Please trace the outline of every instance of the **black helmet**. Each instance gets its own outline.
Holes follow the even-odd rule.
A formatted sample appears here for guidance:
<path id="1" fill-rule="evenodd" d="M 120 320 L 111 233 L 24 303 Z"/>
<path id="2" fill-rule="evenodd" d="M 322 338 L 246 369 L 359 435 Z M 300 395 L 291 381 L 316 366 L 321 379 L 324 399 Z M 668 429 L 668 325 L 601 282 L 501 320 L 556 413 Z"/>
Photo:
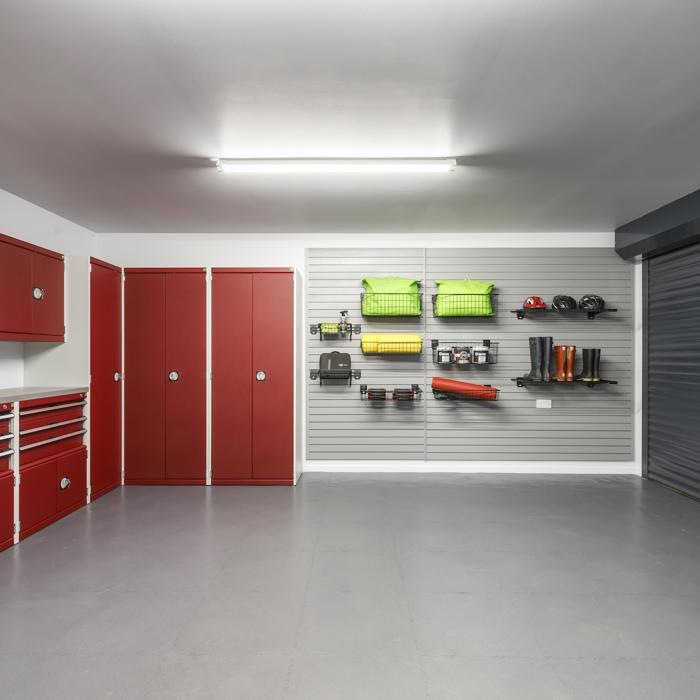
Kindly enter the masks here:
<path id="1" fill-rule="evenodd" d="M 578 302 L 579 309 L 590 312 L 599 312 L 604 310 L 605 306 L 605 301 L 601 296 L 593 294 L 586 294 Z"/>
<path id="2" fill-rule="evenodd" d="M 577 302 L 573 297 L 565 295 L 556 295 L 553 299 L 552 304 L 552 308 L 558 310 L 575 310 L 577 307 Z"/>

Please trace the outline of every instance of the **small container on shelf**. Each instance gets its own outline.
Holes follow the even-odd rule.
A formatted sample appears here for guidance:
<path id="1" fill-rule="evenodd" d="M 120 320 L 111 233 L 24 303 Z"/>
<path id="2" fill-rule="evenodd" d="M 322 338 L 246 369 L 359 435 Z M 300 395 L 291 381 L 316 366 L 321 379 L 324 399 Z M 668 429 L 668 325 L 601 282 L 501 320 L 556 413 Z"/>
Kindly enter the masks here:
<path id="1" fill-rule="evenodd" d="M 449 341 L 441 341 L 434 338 L 431 342 L 433 362 L 443 366 L 456 366 L 469 367 L 475 365 L 486 366 L 497 363 L 498 353 L 498 342 L 487 339 L 480 341 L 465 341 L 461 342 Z"/>

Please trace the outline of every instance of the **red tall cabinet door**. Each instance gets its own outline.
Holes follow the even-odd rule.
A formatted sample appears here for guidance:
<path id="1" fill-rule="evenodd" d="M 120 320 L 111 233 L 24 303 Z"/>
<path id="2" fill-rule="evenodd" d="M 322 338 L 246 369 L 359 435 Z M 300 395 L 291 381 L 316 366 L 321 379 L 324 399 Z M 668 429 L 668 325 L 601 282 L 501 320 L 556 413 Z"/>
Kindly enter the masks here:
<path id="1" fill-rule="evenodd" d="M 165 342 L 166 398 L 166 412 L 165 473 L 167 481 L 205 483 L 206 475 L 206 274 L 204 270 L 166 273 Z"/>
<path id="2" fill-rule="evenodd" d="M 121 481 L 121 376 L 122 269 L 92 258 L 91 263 L 90 290 L 90 445 L 91 456 L 90 465 L 91 496 L 93 500 L 119 485 Z"/>
<path id="3" fill-rule="evenodd" d="M 166 331 L 165 319 L 166 301 L 166 276 L 161 272 L 150 272 L 126 269 L 125 273 L 124 294 L 124 348 L 125 352 L 124 463 L 126 483 L 134 483 L 165 480 L 165 449 Z"/>
<path id="4" fill-rule="evenodd" d="M 36 334 L 57 336 L 61 336 L 65 333 L 64 322 L 64 264 L 63 257 L 57 254 L 51 255 L 37 252 L 33 255 L 32 264 L 32 294 L 37 293 L 32 299 L 32 332 Z"/>
<path id="5" fill-rule="evenodd" d="M 33 252 L 25 248 L 15 245 L 0 238 L 0 332 L 32 333 L 32 266 Z"/>
<path id="6" fill-rule="evenodd" d="M 211 441 L 212 482 L 216 484 L 239 480 L 243 481 L 253 479 L 252 410 L 252 393 L 253 353 L 252 334 L 253 274 L 248 272 L 234 272 L 214 271 L 212 277 L 212 433 Z"/>
<path id="7" fill-rule="evenodd" d="M 293 480 L 294 422 L 294 281 L 293 272 L 272 273 L 257 273 L 253 275 L 253 321 L 252 325 L 253 371 L 252 435 L 253 449 L 253 479 L 258 480 Z"/>

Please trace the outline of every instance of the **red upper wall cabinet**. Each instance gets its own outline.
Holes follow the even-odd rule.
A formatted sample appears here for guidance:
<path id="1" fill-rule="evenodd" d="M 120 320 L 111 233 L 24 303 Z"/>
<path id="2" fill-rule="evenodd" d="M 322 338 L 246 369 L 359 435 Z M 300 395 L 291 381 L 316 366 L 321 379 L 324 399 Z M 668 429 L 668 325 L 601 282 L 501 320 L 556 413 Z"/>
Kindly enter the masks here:
<path id="1" fill-rule="evenodd" d="M 64 259 L 62 255 L 4 235 L 0 234 L 0 340 L 64 342 Z"/>

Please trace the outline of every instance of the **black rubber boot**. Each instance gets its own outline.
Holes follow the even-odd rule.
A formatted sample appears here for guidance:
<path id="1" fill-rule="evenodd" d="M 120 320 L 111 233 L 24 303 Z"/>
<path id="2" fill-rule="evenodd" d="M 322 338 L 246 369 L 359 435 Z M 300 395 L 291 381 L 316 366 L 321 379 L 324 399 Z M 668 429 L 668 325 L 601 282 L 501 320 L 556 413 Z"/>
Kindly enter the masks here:
<path id="1" fill-rule="evenodd" d="M 553 337 L 541 337 L 540 340 L 542 347 L 542 377 L 543 381 L 552 381 L 551 366 L 553 351 L 552 353 Z"/>
<path id="2" fill-rule="evenodd" d="M 539 337 L 529 337 L 529 344 L 531 364 L 531 372 L 524 377 L 535 381 L 542 381 L 543 376 L 542 369 L 542 362 L 543 356 L 541 338 Z"/>
<path id="3" fill-rule="evenodd" d="M 592 381 L 597 382 L 601 380 L 600 373 L 601 349 L 592 349 L 592 366 L 591 371 Z"/>
<path id="4" fill-rule="evenodd" d="M 594 350 L 590 348 L 584 348 L 582 352 L 582 370 L 581 374 L 576 376 L 577 381 L 591 382 L 596 381 L 593 377 L 593 364 Z"/>

